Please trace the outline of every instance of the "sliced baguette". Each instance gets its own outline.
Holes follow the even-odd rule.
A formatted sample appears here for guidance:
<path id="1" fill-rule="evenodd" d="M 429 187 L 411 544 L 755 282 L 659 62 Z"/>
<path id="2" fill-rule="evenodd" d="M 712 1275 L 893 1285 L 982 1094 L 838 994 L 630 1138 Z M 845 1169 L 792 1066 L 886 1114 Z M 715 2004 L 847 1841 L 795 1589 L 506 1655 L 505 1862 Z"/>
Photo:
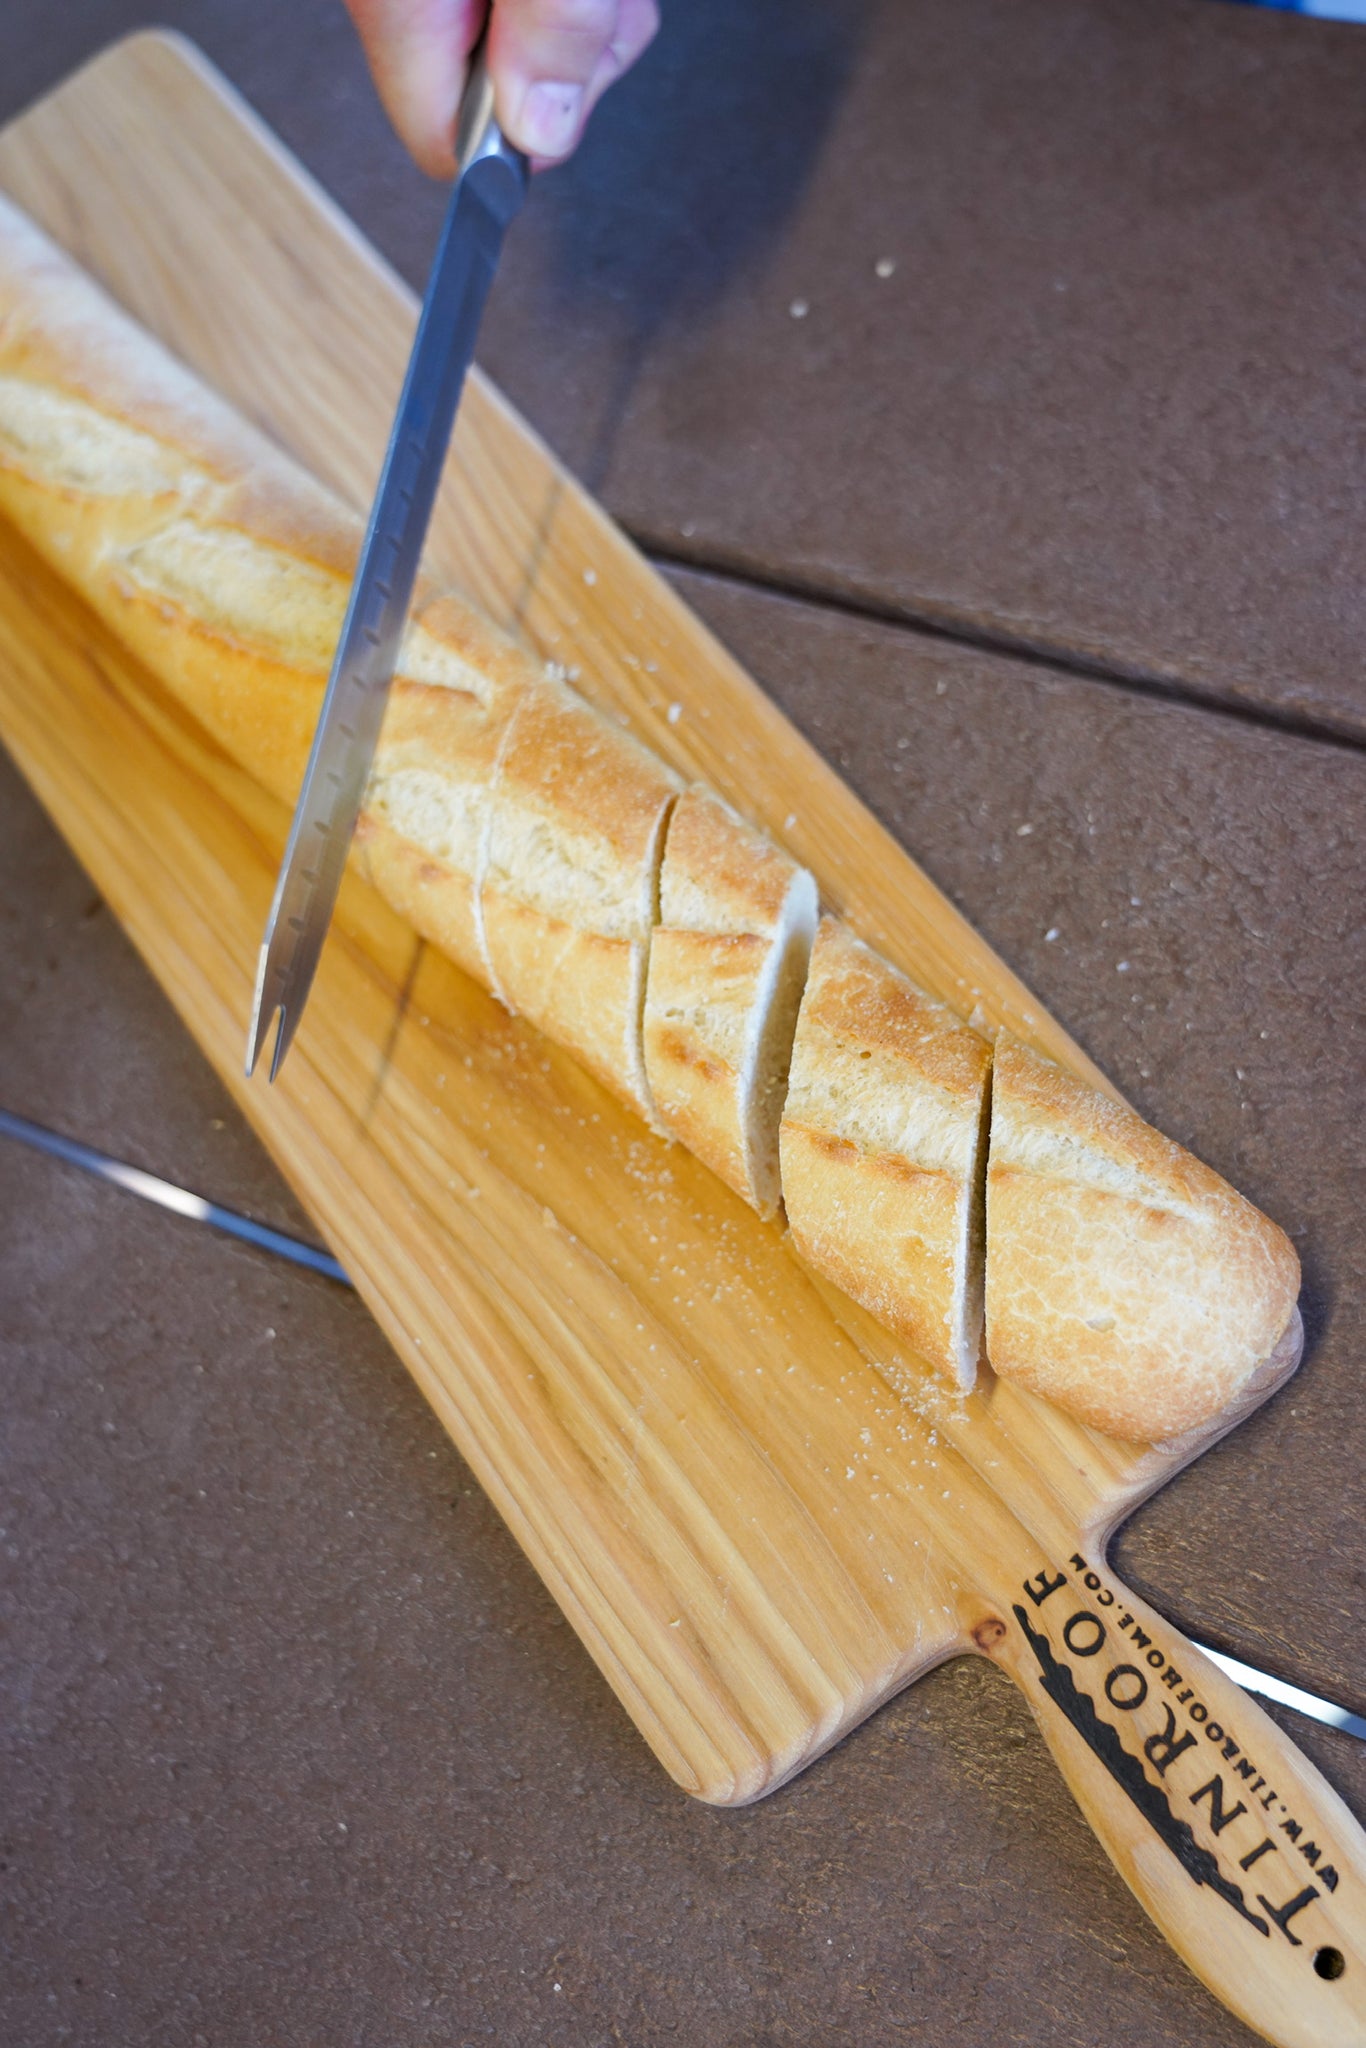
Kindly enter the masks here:
<path id="1" fill-rule="evenodd" d="M 664 927 L 656 936 L 661 852 L 678 779 L 459 600 L 422 586 L 416 597 L 356 842 L 361 867 L 415 926 L 559 1041 L 649 1119 L 653 1074 L 665 1122 L 765 1214 L 775 1205 L 770 1126 L 813 908 L 809 879 L 700 790 L 679 802 L 662 880 Z M 245 770 L 287 803 L 298 787 L 355 568 L 361 522 L 144 335 L 28 221 L 0 197 L 0 507 Z M 995 1366 L 1112 1434 L 1170 1440 L 1244 1399 L 1294 1317 L 1299 1265 L 1282 1233 L 1183 1150 L 1004 1036 L 999 1049 L 987 1215 L 987 1338 Z M 778 1158 L 793 1235 L 809 1262 L 965 1386 L 980 1349 L 982 1119 L 991 1057 L 983 1040 L 829 919 L 819 929 L 797 1024 Z"/>
<path id="2" fill-rule="evenodd" d="M 783 1194 L 792 1235 L 801 1254 L 966 1391 L 972 1387 L 981 1352 L 982 1178 L 991 1050 L 985 1040 L 864 945 L 840 921 L 826 916 L 820 923 L 798 1021 L 780 1140 Z"/>
<path id="3" fill-rule="evenodd" d="M 564 1046 L 650 1123 L 654 1117 L 641 1040 L 649 941 L 656 920 L 658 881 L 666 820 L 681 784 L 653 755 L 559 680 L 547 674 L 521 694 L 501 748 L 480 875 L 480 907 L 494 993 Z"/>
<path id="4" fill-rule="evenodd" d="M 1166 1440 L 1206 1423 L 1236 1398 L 1277 1345 L 1295 1313 L 1300 1273 L 1298 1258 L 1286 1235 L 1202 1162 L 1119 1105 L 1002 1031 L 996 1042 L 987 1187 L 986 1337 L 992 1366 L 1108 1434 L 1132 1440 Z"/>
<path id="5" fill-rule="evenodd" d="M 660 920 L 650 944 L 644 1027 L 645 1065 L 656 1110 L 662 1124 L 766 1218 L 775 1215 L 781 1198 L 778 1141 L 791 1049 L 818 913 L 817 888 L 811 876 L 709 791 L 695 786 L 681 796 L 670 817 L 660 882 Z"/>

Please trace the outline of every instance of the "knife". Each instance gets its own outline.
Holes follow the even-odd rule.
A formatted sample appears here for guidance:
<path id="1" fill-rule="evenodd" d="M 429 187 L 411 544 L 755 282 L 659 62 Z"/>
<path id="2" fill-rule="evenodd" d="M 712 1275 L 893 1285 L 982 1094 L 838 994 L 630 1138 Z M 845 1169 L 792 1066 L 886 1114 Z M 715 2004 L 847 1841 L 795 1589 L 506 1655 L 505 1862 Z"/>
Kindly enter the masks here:
<path id="1" fill-rule="evenodd" d="M 439 480 L 481 316 L 508 227 L 525 200 L 529 163 L 504 137 L 495 116 L 492 88 L 482 47 L 473 56 L 457 119 L 456 180 L 444 222 L 348 606 L 262 943 L 247 1047 L 246 1074 L 251 1077 L 277 1012 L 280 1018 L 269 1074 L 274 1081 L 301 1018 L 328 927 L 365 791 Z"/>

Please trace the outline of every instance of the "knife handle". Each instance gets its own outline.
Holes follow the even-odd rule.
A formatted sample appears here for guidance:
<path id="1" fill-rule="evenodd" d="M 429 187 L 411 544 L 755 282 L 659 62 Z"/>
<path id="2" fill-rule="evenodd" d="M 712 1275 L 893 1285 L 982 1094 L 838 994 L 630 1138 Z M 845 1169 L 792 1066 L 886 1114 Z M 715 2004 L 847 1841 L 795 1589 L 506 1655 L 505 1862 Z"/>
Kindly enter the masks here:
<path id="1" fill-rule="evenodd" d="M 966 1600 L 964 1616 L 976 1647 L 1015 1677 L 1078 1803 L 1121 1875 L 1180 1955 L 1218 1998 L 1278 2048 L 1366 2048 L 1366 1835 L 1340 1798 L 1268 1715 L 1174 1628 L 1126 1591 L 1108 1570 L 1079 1551 L 1045 1563 L 1040 1552 L 993 1600 Z"/>

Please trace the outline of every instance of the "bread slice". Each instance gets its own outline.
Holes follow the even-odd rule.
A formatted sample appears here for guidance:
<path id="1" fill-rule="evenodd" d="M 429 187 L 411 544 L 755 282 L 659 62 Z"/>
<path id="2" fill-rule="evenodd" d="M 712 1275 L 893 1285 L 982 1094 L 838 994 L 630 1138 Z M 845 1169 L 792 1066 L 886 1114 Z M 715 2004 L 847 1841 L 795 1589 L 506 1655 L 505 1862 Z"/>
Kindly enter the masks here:
<path id="1" fill-rule="evenodd" d="M 993 1367 L 1110 1435 L 1133 1440 L 1164 1440 L 1206 1423 L 1232 1402 L 1274 1349 L 1294 1315 L 1300 1277 L 1298 1257 L 1285 1234 L 1207 1166 L 1117 1102 L 1084 1084 L 1003 1031 L 996 1043 L 987 1187 L 986 1344 Z"/>
<path id="2" fill-rule="evenodd" d="M 573 1053 L 649 1122 L 653 1112 L 641 1041 L 648 947 L 657 912 L 658 881 L 666 818 L 682 784 L 660 761 L 558 679 L 545 674 L 520 696 L 500 753 L 480 876 L 480 908 L 494 993 Z"/>
<path id="3" fill-rule="evenodd" d="M 422 934 L 489 987 L 493 980 L 480 909 L 479 869 L 487 836 L 497 762 L 522 696 L 539 682 L 540 669 L 528 656 L 460 602 L 444 596 L 428 604 L 409 627 L 356 833 L 357 859 L 363 873 Z M 450 682 L 415 681 L 414 669 L 430 677 L 435 666 L 428 650 L 438 651 L 461 670 Z"/>
<path id="4" fill-rule="evenodd" d="M 651 939 L 645 1007 L 644 1050 L 647 1075 L 659 1121 L 766 1218 L 776 1214 L 780 1197 L 778 1137 L 793 1037 L 818 915 L 818 894 L 812 877 L 708 790 L 694 786 L 681 796 L 670 817 L 660 881 L 660 921 Z"/>
<path id="5" fill-rule="evenodd" d="M 859 941 L 841 921 L 827 917 L 820 924 L 798 1021 L 780 1140 L 783 1195 L 795 1243 L 804 1257 L 965 1390 L 972 1386 L 982 1347 L 982 1179 L 991 1058 L 988 1042 Z"/>

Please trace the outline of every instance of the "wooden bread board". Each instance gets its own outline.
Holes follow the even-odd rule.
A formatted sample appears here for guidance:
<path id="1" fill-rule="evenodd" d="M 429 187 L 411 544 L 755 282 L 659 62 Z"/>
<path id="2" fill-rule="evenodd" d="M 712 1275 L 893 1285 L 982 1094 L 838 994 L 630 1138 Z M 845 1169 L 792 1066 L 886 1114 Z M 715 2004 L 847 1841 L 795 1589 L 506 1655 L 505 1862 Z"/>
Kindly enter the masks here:
<path id="1" fill-rule="evenodd" d="M 1103 1532 L 1188 1457 L 1109 1442 L 996 1382 L 964 1409 L 869 1319 L 812 1283 L 784 1243 L 679 1147 L 665 1147 L 560 1054 L 420 942 L 364 885 L 350 881 L 301 1040 L 274 1089 L 244 1083 L 240 1069 L 256 952 L 288 822 L 4 529 L 4 735 L 28 776 L 344 1262 L 658 1753 L 680 1782 L 712 1799 L 747 1799 L 777 1783 L 918 1671 L 965 1644 L 950 1602 L 925 1592 L 921 1502 L 944 1489 L 932 1439 L 952 1417 L 989 1470 L 1020 1474 L 1011 1503 L 1048 1540 Z M 155 32 L 116 45 L 0 135 L 0 185 L 191 366 L 362 509 L 374 485 L 417 309 L 409 292 L 189 44 Z M 826 899 L 905 970 L 966 1013 L 977 1007 L 1094 1082 L 1096 1069 L 476 371 L 466 399 L 427 554 L 433 568 L 571 672 L 680 771 L 703 777 L 812 866 Z M 868 1356 L 900 1373 L 914 1406 L 896 1399 Z"/>
<path id="2" fill-rule="evenodd" d="M 963 1404 L 865 1316 L 801 1269 L 787 1243 L 677 1146 L 668 1149 L 563 1055 L 425 946 L 366 886 L 348 878 L 303 1029 L 277 1086 L 244 1082 L 241 1063 L 256 955 L 288 822 L 9 531 L 0 525 L 0 734 L 333 1248 L 653 1750 L 680 1785 L 712 1802 L 745 1802 L 780 1784 L 921 1671 L 963 1650 L 1014 1655 L 1001 1619 L 1027 1579 L 1125 1603 L 1101 1563 L 1107 1535 L 1132 1506 L 1239 1418 L 1165 1450 L 1110 1442 L 992 1377 Z M 116 46 L 0 134 L 0 185 L 195 369 L 358 507 L 369 502 L 414 322 L 415 300 L 189 44 L 150 33 Z M 963 1011 L 998 1020 L 1087 1079 L 1107 1086 L 1070 1040 L 478 374 L 469 386 L 431 538 L 430 565 L 553 659 L 683 773 L 703 777 L 812 866 L 827 900 L 902 968 Z M 1131 1868 L 1110 1836 L 1110 1852 L 1168 1930 L 1140 1826 Z M 1201 1682 L 1228 1724 L 1256 1711 L 1205 1666 Z M 1049 1734 L 1088 1812 L 1087 1758 Z M 1149 1614 L 1158 1643 L 1180 1640 Z"/>

